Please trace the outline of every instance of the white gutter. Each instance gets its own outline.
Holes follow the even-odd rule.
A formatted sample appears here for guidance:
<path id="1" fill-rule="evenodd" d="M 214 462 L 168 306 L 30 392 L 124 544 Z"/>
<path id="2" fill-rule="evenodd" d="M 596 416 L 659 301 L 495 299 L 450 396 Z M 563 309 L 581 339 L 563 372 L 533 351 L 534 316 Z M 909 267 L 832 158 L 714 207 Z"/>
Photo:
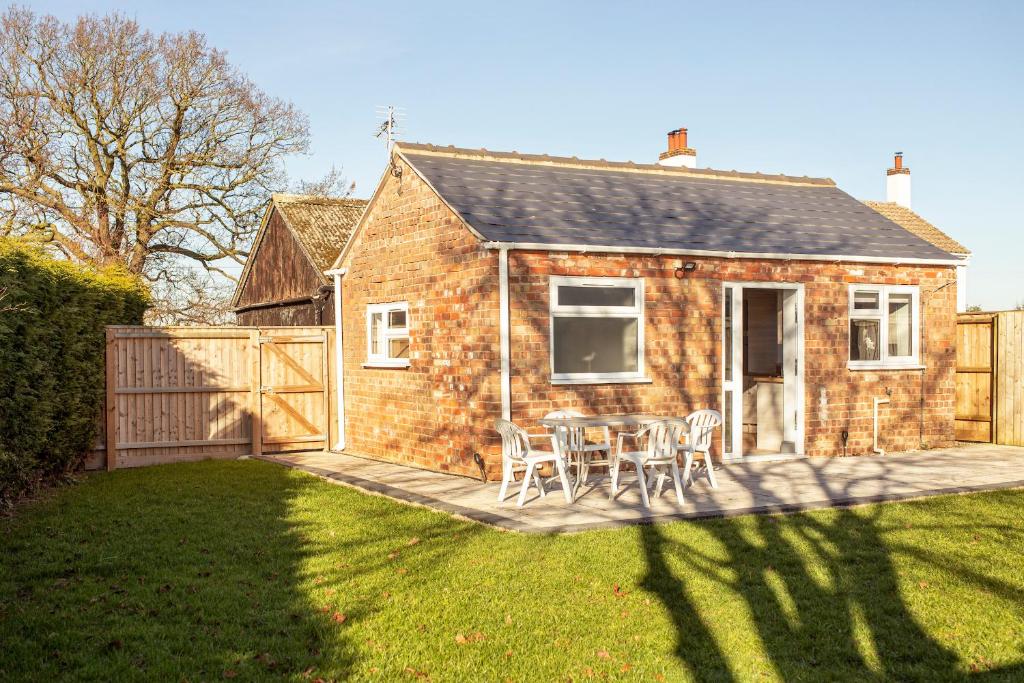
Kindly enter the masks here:
<path id="1" fill-rule="evenodd" d="M 509 302 L 508 255 L 509 249 L 504 247 L 499 249 L 499 327 L 500 349 L 500 387 L 502 419 L 511 420 L 510 354 L 510 325 Z"/>
<path id="2" fill-rule="evenodd" d="M 344 385 L 342 305 L 342 278 L 347 272 L 346 268 L 325 271 L 326 275 L 333 277 L 334 281 L 335 344 L 335 360 L 337 403 L 338 439 L 332 450 L 337 451 L 344 450 L 346 443 Z"/>
<path id="3" fill-rule="evenodd" d="M 963 259 L 942 259 L 898 258 L 840 255 L 818 255 L 760 252 L 745 252 L 690 249 L 561 244 L 506 242 L 488 241 L 484 245 L 486 249 L 591 253 L 632 254 L 731 258 L 837 262 L 876 263 L 899 265 L 933 265 L 954 266 L 963 264 Z"/>

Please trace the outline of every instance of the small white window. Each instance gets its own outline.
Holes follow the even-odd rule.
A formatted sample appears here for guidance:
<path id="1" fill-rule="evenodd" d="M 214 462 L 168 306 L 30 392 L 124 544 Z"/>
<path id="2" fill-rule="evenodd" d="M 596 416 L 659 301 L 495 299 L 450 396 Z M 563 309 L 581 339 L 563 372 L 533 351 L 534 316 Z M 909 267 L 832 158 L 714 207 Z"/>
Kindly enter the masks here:
<path id="1" fill-rule="evenodd" d="M 855 369 L 861 369 L 917 366 L 919 362 L 919 290 L 915 286 L 851 285 L 849 299 L 849 367 Z"/>
<path id="2" fill-rule="evenodd" d="M 409 346 L 410 342 L 408 326 L 408 302 L 398 302 L 386 304 L 376 304 L 367 306 L 367 366 L 404 367 L 409 366 Z"/>
<path id="3" fill-rule="evenodd" d="M 644 289 L 642 279 L 552 277 L 550 281 L 550 332 L 551 376 L 553 382 L 588 383 L 644 381 L 644 338 L 643 311 Z"/>

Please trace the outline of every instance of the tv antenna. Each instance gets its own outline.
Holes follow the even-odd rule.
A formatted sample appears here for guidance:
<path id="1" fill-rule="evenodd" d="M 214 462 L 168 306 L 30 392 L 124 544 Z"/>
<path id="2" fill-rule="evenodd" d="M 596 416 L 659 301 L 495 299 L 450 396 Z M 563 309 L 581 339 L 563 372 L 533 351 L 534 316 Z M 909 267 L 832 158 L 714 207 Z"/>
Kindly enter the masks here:
<path id="1" fill-rule="evenodd" d="M 393 146 L 395 141 L 401 132 L 400 122 L 405 119 L 405 110 L 402 108 L 389 105 L 385 107 L 383 106 L 377 106 L 377 114 L 382 120 L 377 129 L 374 137 L 383 138 L 386 142 L 386 149 L 389 160 L 390 159 Z"/>

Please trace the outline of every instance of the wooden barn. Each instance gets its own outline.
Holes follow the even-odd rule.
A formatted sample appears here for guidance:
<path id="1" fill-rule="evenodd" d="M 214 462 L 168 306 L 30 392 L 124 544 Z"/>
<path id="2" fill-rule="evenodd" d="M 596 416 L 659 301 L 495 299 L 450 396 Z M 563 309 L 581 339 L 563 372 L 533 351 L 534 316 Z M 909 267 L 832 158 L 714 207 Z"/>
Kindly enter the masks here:
<path id="1" fill-rule="evenodd" d="M 368 201 L 357 199 L 343 199 L 291 194 L 274 194 L 265 214 L 232 300 L 238 324 L 246 326 L 307 326 L 333 323 L 332 284 L 324 274 L 347 241 Z"/>

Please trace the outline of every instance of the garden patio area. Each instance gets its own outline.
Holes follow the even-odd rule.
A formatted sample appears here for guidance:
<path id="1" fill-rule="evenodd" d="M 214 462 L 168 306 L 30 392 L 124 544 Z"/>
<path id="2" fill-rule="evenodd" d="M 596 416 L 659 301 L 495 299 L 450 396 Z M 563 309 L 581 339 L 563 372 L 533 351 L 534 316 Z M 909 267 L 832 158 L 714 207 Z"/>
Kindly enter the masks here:
<path id="1" fill-rule="evenodd" d="M 79 484 L 56 490 L 0 521 L 0 678 L 83 680 L 575 680 L 901 680 L 1020 679 L 1024 674 L 1024 517 L 1024 491 L 1011 490 L 791 514 L 679 521 L 573 534 L 512 533 L 327 482 L 275 464 L 251 460 L 167 465 L 91 475 Z"/>
<path id="2" fill-rule="evenodd" d="M 498 484 L 357 457 L 317 452 L 265 457 L 269 460 L 295 467 L 328 480 L 511 530 L 530 532 L 569 532 L 660 521 L 794 511 L 909 499 L 935 495 L 1024 487 L 1024 448 L 986 444 L 961 444 L 956 447 L 883 456 L 821 457 L 790 460 L 738 462 L 716 467 L 718 489 L 712 489 L 701 468 L 694 467 L 694 484 L 684 490 L 685 504 L 679 505 L 669 482 L 649 510 L 643 508 L 634 472 L 623 472 L 620 478 L 620 493 L 611 501 L 607 476 L 595 476 L 581 488 L 574 503 L 565 503 L 557 477 L 546 483 L 547 496 L 540 498 L 535 487 L 529 490 L 526 504 L 520 508 L 515 504 L 521 481 L 510 486 L 506 502 L 497 503 Z"/>

